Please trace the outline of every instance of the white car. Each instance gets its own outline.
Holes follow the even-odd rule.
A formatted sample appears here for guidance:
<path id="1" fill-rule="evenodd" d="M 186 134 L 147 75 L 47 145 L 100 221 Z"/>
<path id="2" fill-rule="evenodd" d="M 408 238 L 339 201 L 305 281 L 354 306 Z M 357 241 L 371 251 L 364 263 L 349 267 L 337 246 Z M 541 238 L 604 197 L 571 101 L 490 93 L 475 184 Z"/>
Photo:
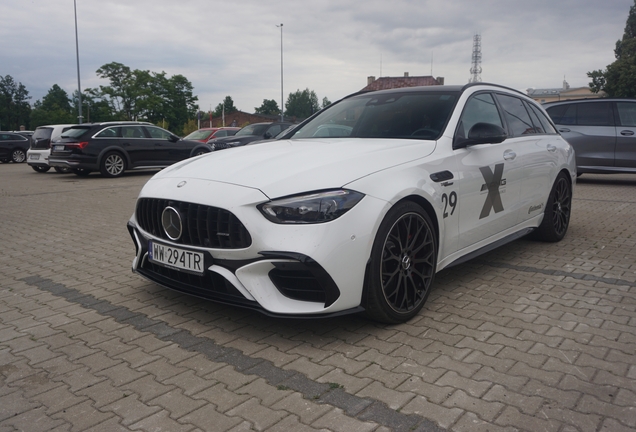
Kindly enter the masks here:
<path id="1" fill-rule="evenodd" d="M 60 124 L 58 125 L 49 125 L 37 127 L 31 138 L 31 144 L 27 154 L 27 164 L 33 168 L 36 172 L 43 173 L 50 170 L 49 162 L 49 158 L 51 150 L 51 142 L 59 139 L 62 133 L 72 127 L 72 124 Z M 55 167 L 56 171 L 63 173 L 70 172 L 70 169 L 59 167 Z"/>
<path id="2" fill-rule="evenodd" d="M 215 152 L 174 164 L 152 177 L 142 189 L 128 227 L 136 247 L 133 270 L 148 279 L 166 287 L 221 302 L 247 307 L 269 315 L 288 317 L 308 316 L 321 317 L 363 311 L 374 320 L 391 323 L 407 321 L 419 312 L 431 291 L 435 273 L 528 234 L 545 241 L 560 241 L 567 232 L 576 173 L 573 149 L 557 132 L 542 108 L 522 93 L 500 86 L 480 83 L 463 86 L 439 86 L 407 88 L 355 94 L 329 106 L 288 133 L 283 139 Z M 314 136 L 331 125 L 341 136 Z"/>

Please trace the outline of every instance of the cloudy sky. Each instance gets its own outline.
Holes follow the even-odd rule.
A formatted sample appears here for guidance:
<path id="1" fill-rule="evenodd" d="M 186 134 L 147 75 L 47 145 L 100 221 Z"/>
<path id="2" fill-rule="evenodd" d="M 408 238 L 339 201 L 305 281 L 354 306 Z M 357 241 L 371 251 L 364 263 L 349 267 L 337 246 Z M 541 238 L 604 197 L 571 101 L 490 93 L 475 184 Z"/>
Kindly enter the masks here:
<path id="1" fill-rule="evenodd" d="M 366 86 L 368 76 L 432 75 L 445 78 L 446 84 L 463 84 L 469 81 L 474 33 L 480 33 L 482 40 L 482 81 L 497 83 L 519 89 L 561 87 L 564 77 L 572 87 L 588 86 L 587 71 L 604 68 L 613 61 L 615 42 L 622 37 L 632 0 L 311 0 L 224 0 L 76 0 L 78 25 L 81 86 L 85 88 L 109 84 L 94 72 L 105 63 L 118 62 L 135 69 L 184 75 L 193 85 L 202 110 L 214 109 L 227 95 L 231 96 L 238 110 L 251 112 L 266 99 L 281 100 L 281 30 L 277 25 L 283 24 L 283 85 L 285 101 L 290 92 L 307 88 L 315 91 L 321 101 L 323 97 L 335 101 Z M 43 96 L 56 83 L 70 94 L 77 89 L 77 78 L 73 0 L 0 0 L 0 76 L 9 75 L 26 86 L 34 102 Z"/>

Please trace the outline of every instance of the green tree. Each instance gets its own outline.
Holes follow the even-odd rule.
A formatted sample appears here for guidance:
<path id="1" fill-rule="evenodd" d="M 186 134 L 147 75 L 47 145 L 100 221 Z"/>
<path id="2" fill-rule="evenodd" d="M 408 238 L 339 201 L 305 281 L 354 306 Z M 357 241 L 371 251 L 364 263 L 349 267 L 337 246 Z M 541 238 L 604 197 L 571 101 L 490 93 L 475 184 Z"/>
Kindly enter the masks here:
<path id="1" fill-rule="evenodd" d="M 78 123 L 77 117 L 74 114 L 67 92 L 55 83 L 41 101 L 36 101 L 31 116 L 31 125 L 33 128 L 48 124 L 57 124 Z"/>
<path id="2" fill-rule="evenodd" d="M 280 109 L 277 104 L 276 100 L 270 100 L 264 99 L 262 105 L 259 107 L 255 108 L 255 113 L 259 114 L 272 115 L 276 115 L 280 114 Z"/>
<path id="3" fill-rule="evenodd" d="M 630 9 L 622 39 L 618 40 L 614 51 L 616 60 L 612 63 L 604 70 L 597 70 L 587 73 L 588 77 L 593 80 L 589 85 L 591 90 L 596 93 L 601 91 L 605 91 L 609 97 L 636 97 L 636 0 Z"/>
<path id="4" fill-rule="evenodd" d="M 117 115 L 113 110 L 108 100 L 101 98 L 97 90 L 90 88 L 85 88 L 82 93 L 82 108 L 83 122 L 95 122 L 114 121 L 119 119 Z M 79 117 L 78 106 L 78 93 L 76 89 L 71 97 L 72 101 L 72 110 L 73 118 L 77 119 Z"/>
<path id="5" fill-rule="evenodd" d="M 213 117 L 221 117 L 223 113 L 228 114 L 238 111 L 238 110 L 235 106 L 231 96 L 226 96 L 223 102 L 219 103 L 215 109 L 213 113 Z"/>
<path id="6" fill-rule="evenodd" d="M 326 97 L 325 96 L 322 100 L 322 104 L 321 108 L 325 108 L 330 105 L 331 105 L 332 102 Z"/>
<path id="7" fill-rule="evenodd" d="M 308 88 L 302 91 L 298 90 L 294 93 L 290 93 L 287 101 L 285 105 L 285 115 L 289 117 L 295 117 L 303 119 L 308 117 L 319 110 L 318 99 L 316 94 L 312 89 L 311 92 Z"/>
<path id="8" fill-rule="evenodd" d="M 0 76 L 0 130 L 18 130 L 20 126 L 24 125 L 27 129 L 31 127 L 30 122 L 31 107 L 28 101 L 31 97 L 23 84 L 15 81 L 9 74 L 4 77 Z"/>
<path id="9" fill-rule="evenodd" d="M 147 120 L 156 124 L 169 124 L 172 132 L 180 134 L 184 126 L 196 115 L 198 98 L 193 95 L 193 85 L 182 75 L 175 75 L 169 78 L 164 71 L 159 73 L 141 70 L 131 70 L 128 66 L 114 62 L 102 66 L 97 71 L 98 76 L 109 80 L 109 85 L 100 87 L 99 96 L 109 101 L 112 111 L 121 120 Z"/>

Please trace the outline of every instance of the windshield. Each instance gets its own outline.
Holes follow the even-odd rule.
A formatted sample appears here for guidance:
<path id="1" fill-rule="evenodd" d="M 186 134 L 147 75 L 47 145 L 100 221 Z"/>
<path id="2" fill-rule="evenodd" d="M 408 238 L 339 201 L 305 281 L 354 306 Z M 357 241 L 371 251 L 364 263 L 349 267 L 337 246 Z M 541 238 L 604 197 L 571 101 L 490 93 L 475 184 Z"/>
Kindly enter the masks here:
<path id="1" fill-rule="evenodd" d="M 90 126 L 86 127 L 77 126 L 69 129 L 63 132 L 60 138 L 76 138 L 82 135 L 88 130 L 90 129 Z"/>
<path id="2" fill-rule="evenodd" d="M 212 130 L 198 130 L 193 132 L 185 137 L 184 136 L 184 140 L 200 140 L 208 138 L 214 131 Z"/>
<path id="3" fill-rule="evenodd" d="M 234 136 L 242 136 L 263 135 L 269 126 L 269 124 L 254 124 L 246 126 L 237 132 Z"/>
<path id="4" fill-rule="evenodd" d="M 328 108 L 293 134 L 293 138 L 341 137 L 417 139 L 437 140 L 444 130 L 457 99 L 458 92 L 432 92 L 415 92 L 376 93 L 362 94 L 342 101 Z"/>

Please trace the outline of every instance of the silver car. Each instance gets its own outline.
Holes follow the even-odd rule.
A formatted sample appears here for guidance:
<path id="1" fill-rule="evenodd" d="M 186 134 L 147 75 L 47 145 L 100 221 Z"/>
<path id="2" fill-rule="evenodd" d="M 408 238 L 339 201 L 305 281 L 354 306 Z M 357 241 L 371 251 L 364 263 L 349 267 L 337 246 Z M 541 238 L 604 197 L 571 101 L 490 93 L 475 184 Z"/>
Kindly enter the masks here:
<path id="1" fill-rule="evenodd" d="M 546 110 L 556 125 L 559 132 L 574 148 L 576 156 L 577 173 L 636 173 L 636 99 L 605 99 L 596 99 L 574 100 L 548 103 L 543 105 Z"/>

